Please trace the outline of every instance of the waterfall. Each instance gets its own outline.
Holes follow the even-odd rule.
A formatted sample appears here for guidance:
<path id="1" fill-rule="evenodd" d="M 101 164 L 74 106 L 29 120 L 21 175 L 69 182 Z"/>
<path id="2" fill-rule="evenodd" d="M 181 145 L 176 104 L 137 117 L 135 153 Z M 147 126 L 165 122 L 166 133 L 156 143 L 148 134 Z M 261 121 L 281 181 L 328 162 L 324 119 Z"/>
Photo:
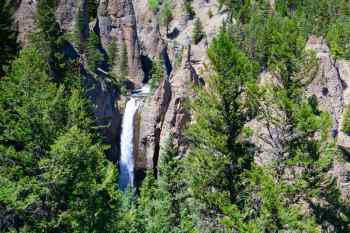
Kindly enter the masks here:
<path id="1" fill-rule="evenodd" d="M 121 153 L 119 175 L 119 186 L 121 190 L 125 190 L 129 186 L 134 188 L 134 167 L 133 144 L 134 122 L 134 117 L 137 111 L 138 107 L 138 103 L 136 98 L 132 98 L 127 102 L 124 114 L 122 124 L 121 145 Z"/>

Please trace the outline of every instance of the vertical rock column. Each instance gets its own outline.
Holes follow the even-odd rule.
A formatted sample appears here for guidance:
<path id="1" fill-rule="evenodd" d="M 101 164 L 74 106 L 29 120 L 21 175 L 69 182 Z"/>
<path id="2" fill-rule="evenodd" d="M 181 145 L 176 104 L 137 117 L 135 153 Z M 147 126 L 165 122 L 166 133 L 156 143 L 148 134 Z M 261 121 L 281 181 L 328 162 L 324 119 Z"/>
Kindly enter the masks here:
<path id="1" fill-rule="evenodd" d="M 22 0 L 20 5 L 16 12 L 15 17 L 15 21 L 17 25 L 18 33 L 18 40 L 21 46 L 24 47 L 28 45 L 29 41 L 29 34 L 35 30 L 35 22 L 37 1 L 35 0 Z"/>
<path id="2" fill-rule="evenodd" d="M 142 68 L 139 44 L 137 33 L 135 14 L 131 0 L 101 0 L 98 10 L 98 23 L 102 44 L 105 49 L 107 49 L 110 43 L 117 43 L 118 46 L 127 46 L 128 73 L 129 79 L 136 87 L 140 87 L 144 78 L 144 74 Z"/>

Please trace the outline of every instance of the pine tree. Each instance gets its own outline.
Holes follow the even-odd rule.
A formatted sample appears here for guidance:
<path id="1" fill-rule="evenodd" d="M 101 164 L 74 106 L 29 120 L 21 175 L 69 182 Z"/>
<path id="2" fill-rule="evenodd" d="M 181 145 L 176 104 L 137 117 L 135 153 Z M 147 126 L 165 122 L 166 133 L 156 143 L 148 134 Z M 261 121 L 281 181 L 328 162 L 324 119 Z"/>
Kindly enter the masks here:
<path id="1" fill-rule="evenodd" d="M 62 77 L 64 77 L 64 73 L 69 59 L 65 57 L 63 48 L 67 43 L 64 38 L 61 30 L 58 23 L 56 21 L 55 14 L 56 2 L 52 0 L 40 0 L 37 5 L 36 26 L 36 31 L 32 34 L 31 41 L 36 48 L 40 51 L 40 55 L 43 56 L 43 59 L 48 61 L 49 66 L 49 70 L 50 76 L 54 77 L 58 81 L 62 81 Z"/>
<path id="2" fill-rule="evenodd" d="M 193 19 L 194 15 L 195 17 L 195 12 L 192 5 L 192 0 L 185 0 L 184 5 L 185 6 L 183 6 L 186 13 L 189 19 Z"/>
<path id="3" fill-rule="evenodd" d="M 151 78 L 149 82 L 151 89 L 154 90 L 158 87 L 161 81 L 163 80 L 164 76 L 164 66 L 163 62 L 159 59 L 156 59 L 152 64 L 151 74 Z"/>
<path id="4" fill-rule="evenodd" d="M 59 137 L 51 147 L 50 158 L 41 161 L 41 165 L 46 168 L 43 176 L 46 182 L 50 184 L 52 188 L 48 189 L 46 194 L 49 203 L 53 208 L 53 213 L 58 217 L 54 217 L 51 231 L 80 232 L 110 232 L 114 230 L 114 220 L 117 216 L 116 206 L 118 206 L 120 197 L 118 193 L 115 189 L 116 177 L 116 170 L 114 165 L 106 160 L 104 152 L 106 148 L 100 144 L 93 144 L 91 135 L 74 126 L 65 133 Z M 64 203 L 64 206 L 56 205 L 56 203 Z"/>
<path id="5" fill-rule="evenodd" d="M 103 56 L 102 52 L 99 50 L 100 44 L 99 38 L 97 34 L 95 32 L 91 32 L 88 39 L 86 43 L 87 62 L 89 69 L 93 72 L 95 72 L 100 64 L 101 60 L 102 60 Z"/>
<path id="6" fill-rule="evenodd" d="M 198 44 L 203 38 L 205 35 L 205 33 L 203 31 L 203 27 L 201 22 L 199 18 L 197 18 L 194 24 L 192 35 L 192 37 L 194 44 Z"/>
<path id="7" fill-rule="evenodd" d="M 327 198 L 327 191 L 322 193 L 315 190 L 333 189 L 330 177 L 322 175 L 331 167 L 333 154 L 337 155 L 334 144 L 329 134 L 331 126 L 331 121 L 329 115 L 318 110 L 316 105 L 305 96 L 305 89 L 316 74 L 317 68 L 317 62 L 313 53 L 303 50 L 305 41 L 298 30 L 290 26 L 295 24 L 291 18 L 268 23 L 271 31 L 279 31 L 279 33 L 272 32 L 270 37 L 274 42 L 266 47 L 267 62 L 269 70 L 275 73 L 278 84 L 269 84 L 264 87 L 259 86 L 252 91 L 251 101 L 255 99 L 258 105 L 257 118 L 262 121 L 269 134 L 259 136 L 271 147 L 270 153 L 274 156 L 270 164 L 266 165 L 271 175 L 281 188 L 281 207 L 278 216 L 274 221 L 274 227 L 283 220 L 283 209 L 292 205 L 298 209 L 288 214 L 294 224 L 289 224 L 289 229 L 302 230 L 300 215 L 301 202 L 295 201 L 295 197 L 310 204 L 311 208 L 315 210 L 314 215 L 307 215 L 303 217 L 310 222 L 308 232 L 319 232 L 316 222 L 321 224 L 328 221 L 326 215 L 319 215 L 314 203 L 315 199 L 328 202 L 330 206 L 322 210 L 326 212 L 334 208 Z M 340 229 L 348 229 L 348 225 L 342 223 L 340 215 L 336 214 L 331 222 L 339 222 Z M 271 226 L 266 225 L 268 231 L 275 231 Z M 292 174 L 292 178 L 288 178 L 288 174 Z M 284 228 L 281 223 L 279 229 Z M 288 41 L 281 38 L 289 38 Z M 337 228 L 336 224 L 332 226 Z M 346 208 L 343 213 L 347 212 Z"/>
<path id="8" fill-rule="evenodd" d="M 112 68 L 119 63 L 119 50 L 118 45 L 116 41 L 112 40 L 113 41 L 109 44 L 107 54 L 108 52 L 108 65 Z"/>
<path id="9" fill-rule="evenodd" d="M 185 194 L 184 183 L 181 176 L 183 172 L 183 169 L 180 158 L 177 158 L 177 151 L 172 141 L 172 137 L 170 137 L 160 157 L 158 170 L 159 172 L 157 181 L 149 170 L 143 184 L 141 190 L 138 210 L 140 214 L 139 218 L 143 227 L 143 232 L 155 233 L 158 232 L 180 232 L 191 232 L 194 228 L 189 216 L 189 214 L 185 211 L 188 210 L 188 206 L 185 201 Z"/>
<path id="10" fill-rule="evenodd" d="M 194 123 L 189 128 L 188 135 L 191 145 L 185 169 L 187 181 L 193 197 L 205 206 L 201 212 L 207 214 L 202 218 L 206 219 L 210 215 L 213 219 L 206 221 L 217 221 L 216 217 L 220 215 L 220 209 L 235 202 L 242 185 L 241 177 L 242 172 L 250 168 L 251 158 L 245 147 L 238 139 L 250 114 L 245 105 L 246 99 L 242 96 L 250 82 L 254 82 L 256 75 L 256 65 L 251 61 L 240 51 L 226 32 L 222 31 L 214 40 L 208 52 L 213 68 L 213 73 L 209 82 L 209 90 L 198 90 L 197 95 L 193 104 Z"/>
<path id="11" fill-rule="evenodd" d="M 17 33 L 14 29 L 13 15 L 12 8 L 8 3 L 8 1 L 4 0 L 0 0 L 0 42 L 1 40 L 0 47 L 0 79 L 4 74 L 5 76 L 5 66 L 9 65 L 11 58 L 12 60 L 17 53 L 18 51 L 17 37 Z"/>
<path id="12" fill-rule="evenodd" d="M 119 68 L 120 76 L 124 78 L 128 76 L 129 67 L 128 66 L 128 49 L 125 41 L 123 41 L 121 50 L 120 55 L 119 61 L 120 61 Z"/>
<path id="13" fill-rule="evenodd" d="M 119 194 L 116 188 L 116 173 L 114 165 L 107 161 L 105 157 L 106 146 L 100 144 L 101 140 L 94 130 L 90 104 L 87 100 L 79 78 L 68 77 L 71 85 L 53 83 L 48 74 L 50 67 L 36 48 L 29 47 L 22 50 L 18 59 L 14 60 L 6 77 L 0 81 L 0 161 L 0 199 L 1 207 L 9 211 L 1 212 L 2 219 L 10 219 L 0 226 L 2 232 L 14 232 L 10 229 L 16 229 L 20 232 L 111 232 L 115 229 L 119 203 Z"/>
<path id="14" fill-rule="evenodd" d="M 166 32 L 168 35 L 169 29 L 169 25 L 173 18 L 173 17 L 171 9 L 171 4 L 169 0 L 165 0 L 162 4 L 160 12 L 160 18 L 161 22 L 165 27 L 166 25 Z"/>

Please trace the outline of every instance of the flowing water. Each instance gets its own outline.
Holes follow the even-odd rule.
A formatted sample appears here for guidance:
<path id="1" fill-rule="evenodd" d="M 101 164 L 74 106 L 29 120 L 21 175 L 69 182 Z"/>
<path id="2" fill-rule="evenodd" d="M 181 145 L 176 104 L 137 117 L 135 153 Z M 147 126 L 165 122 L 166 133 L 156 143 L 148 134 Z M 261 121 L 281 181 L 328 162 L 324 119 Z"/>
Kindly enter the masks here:
<path id="1" fill-rule="evenodd" d="M 127 102 L 123 118 L 122 126 L 121 143 L 121 156 L 119 166 L 120 166 L 119 173 L 119 186 L 121 190 L 125 190 L 129 186 L 134 188 L 134 160 L 133 151 L 134 117 L 138 108 L 138 102 L 136 98 L 132 98 Z"/>

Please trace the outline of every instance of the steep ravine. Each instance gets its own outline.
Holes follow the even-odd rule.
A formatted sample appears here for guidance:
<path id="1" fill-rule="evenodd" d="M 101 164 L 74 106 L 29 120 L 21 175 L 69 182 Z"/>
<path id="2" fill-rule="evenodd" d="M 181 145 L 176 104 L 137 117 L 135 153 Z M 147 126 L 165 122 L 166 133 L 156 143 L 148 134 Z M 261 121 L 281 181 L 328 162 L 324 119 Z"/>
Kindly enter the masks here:
<path id="1" fill-rule="evenodd" d="M 89 28 L 97 30 L 103 49 L 107 50 L 111 43 L 125 44 L 127 52 L 128 78 L 134 88 L 139 88 L 147 81 L 150 68 L 149 61 L 158 57 L 164 60 L 167 68 L 167 73 L 166 77 L 152 95 L 144 98 L 137 113 L 134 145 L 136 174 L 141 174 L 147 168 L 152 169 L 156 168 L 158 159 L 164 145 L 170 134 L 174 135 L 173 139 L 180 155 L 184 155 L 187 150 L 186 141 L 183 135 L 183 130 L 191 118 L 190 113 L 186 106 L 187 99 L 194 94 L 191 88 L 193 84 L 204 83 L 207 75 L 208 60 L 206 51 L 208 45 L 219 29 L 220 24 L 228 17 L 224 11 L 219 11 L 217 1 L 211 0 L 193 0 L 192 4 L 195 11 L 195 17 L 201 20 L 206 37 L 199 43 L 193 46 L 192 39 L 192 31 L 195 20 L 190 18 L 183 10 L 183 1 L 172 1 L 172 10 L 173 18 L 170 24 L 168 34 L 165 26 L 161 24 L 158 15 L 148 8 L 148 0 L 100 0 L 95 21 L 89 23 L 95 25 L 89 27 L 87 16 L 87 8 L 83 6 L 86 35 Z M 350 102 L 349 82 L 350 78 L 350 63 L 346 61 L 335 61 L 332 57 L 325 41 L 316 37 L 310 37 L 306 48 L 314 50 L 319 61 L 319 69 L 317 77 L 310 85 L 308 89 L 309 94 L 317 97 L 323 109 L 331 113 L 334 125 L 333 129 L 338 145 L 346 151 L 350 151 L 350 137 L 341 131 L 341 125 L 344 109 Z M 87 72 L 85 79 L 89 97 L 95 106 L 95 114 L 100 125 L 106 125 L 102 132 L 111 148 L 110 159 L 115 161 L 119 159 L 122 110 L 125 106 L 125 100 L 110 83 L 108 78 Z M 28 45 L 29 34 L 34 30 L 36 0 L 22 0 L 16 14 L 16 20 L 19 33 L 19 40 L 22 46 Z M 57 5 L 56 18 L 63 32 L 67 34 L 74 33 L 78 8 L 77 1 L 69 0 L 60 0 Z M 350 167 L 349 158 L 339 158 L 336 162 L 332 171 L 333 175 L 339 178 L 338 182 L 345 197 L 350 197 Z M 272 159 L 268 152 L 269 150 L 264 143 L 253 137 L 253 141 L 260 150 L 267 152 L 262 154 L 261 163 Z M 264 133 L 258 122 L 252 122 L 251 127 L 258 133 Z M 83 0 L 82 6 L 87 5 Z M 208 12 L 213 12 L 212 17 Z"/>

